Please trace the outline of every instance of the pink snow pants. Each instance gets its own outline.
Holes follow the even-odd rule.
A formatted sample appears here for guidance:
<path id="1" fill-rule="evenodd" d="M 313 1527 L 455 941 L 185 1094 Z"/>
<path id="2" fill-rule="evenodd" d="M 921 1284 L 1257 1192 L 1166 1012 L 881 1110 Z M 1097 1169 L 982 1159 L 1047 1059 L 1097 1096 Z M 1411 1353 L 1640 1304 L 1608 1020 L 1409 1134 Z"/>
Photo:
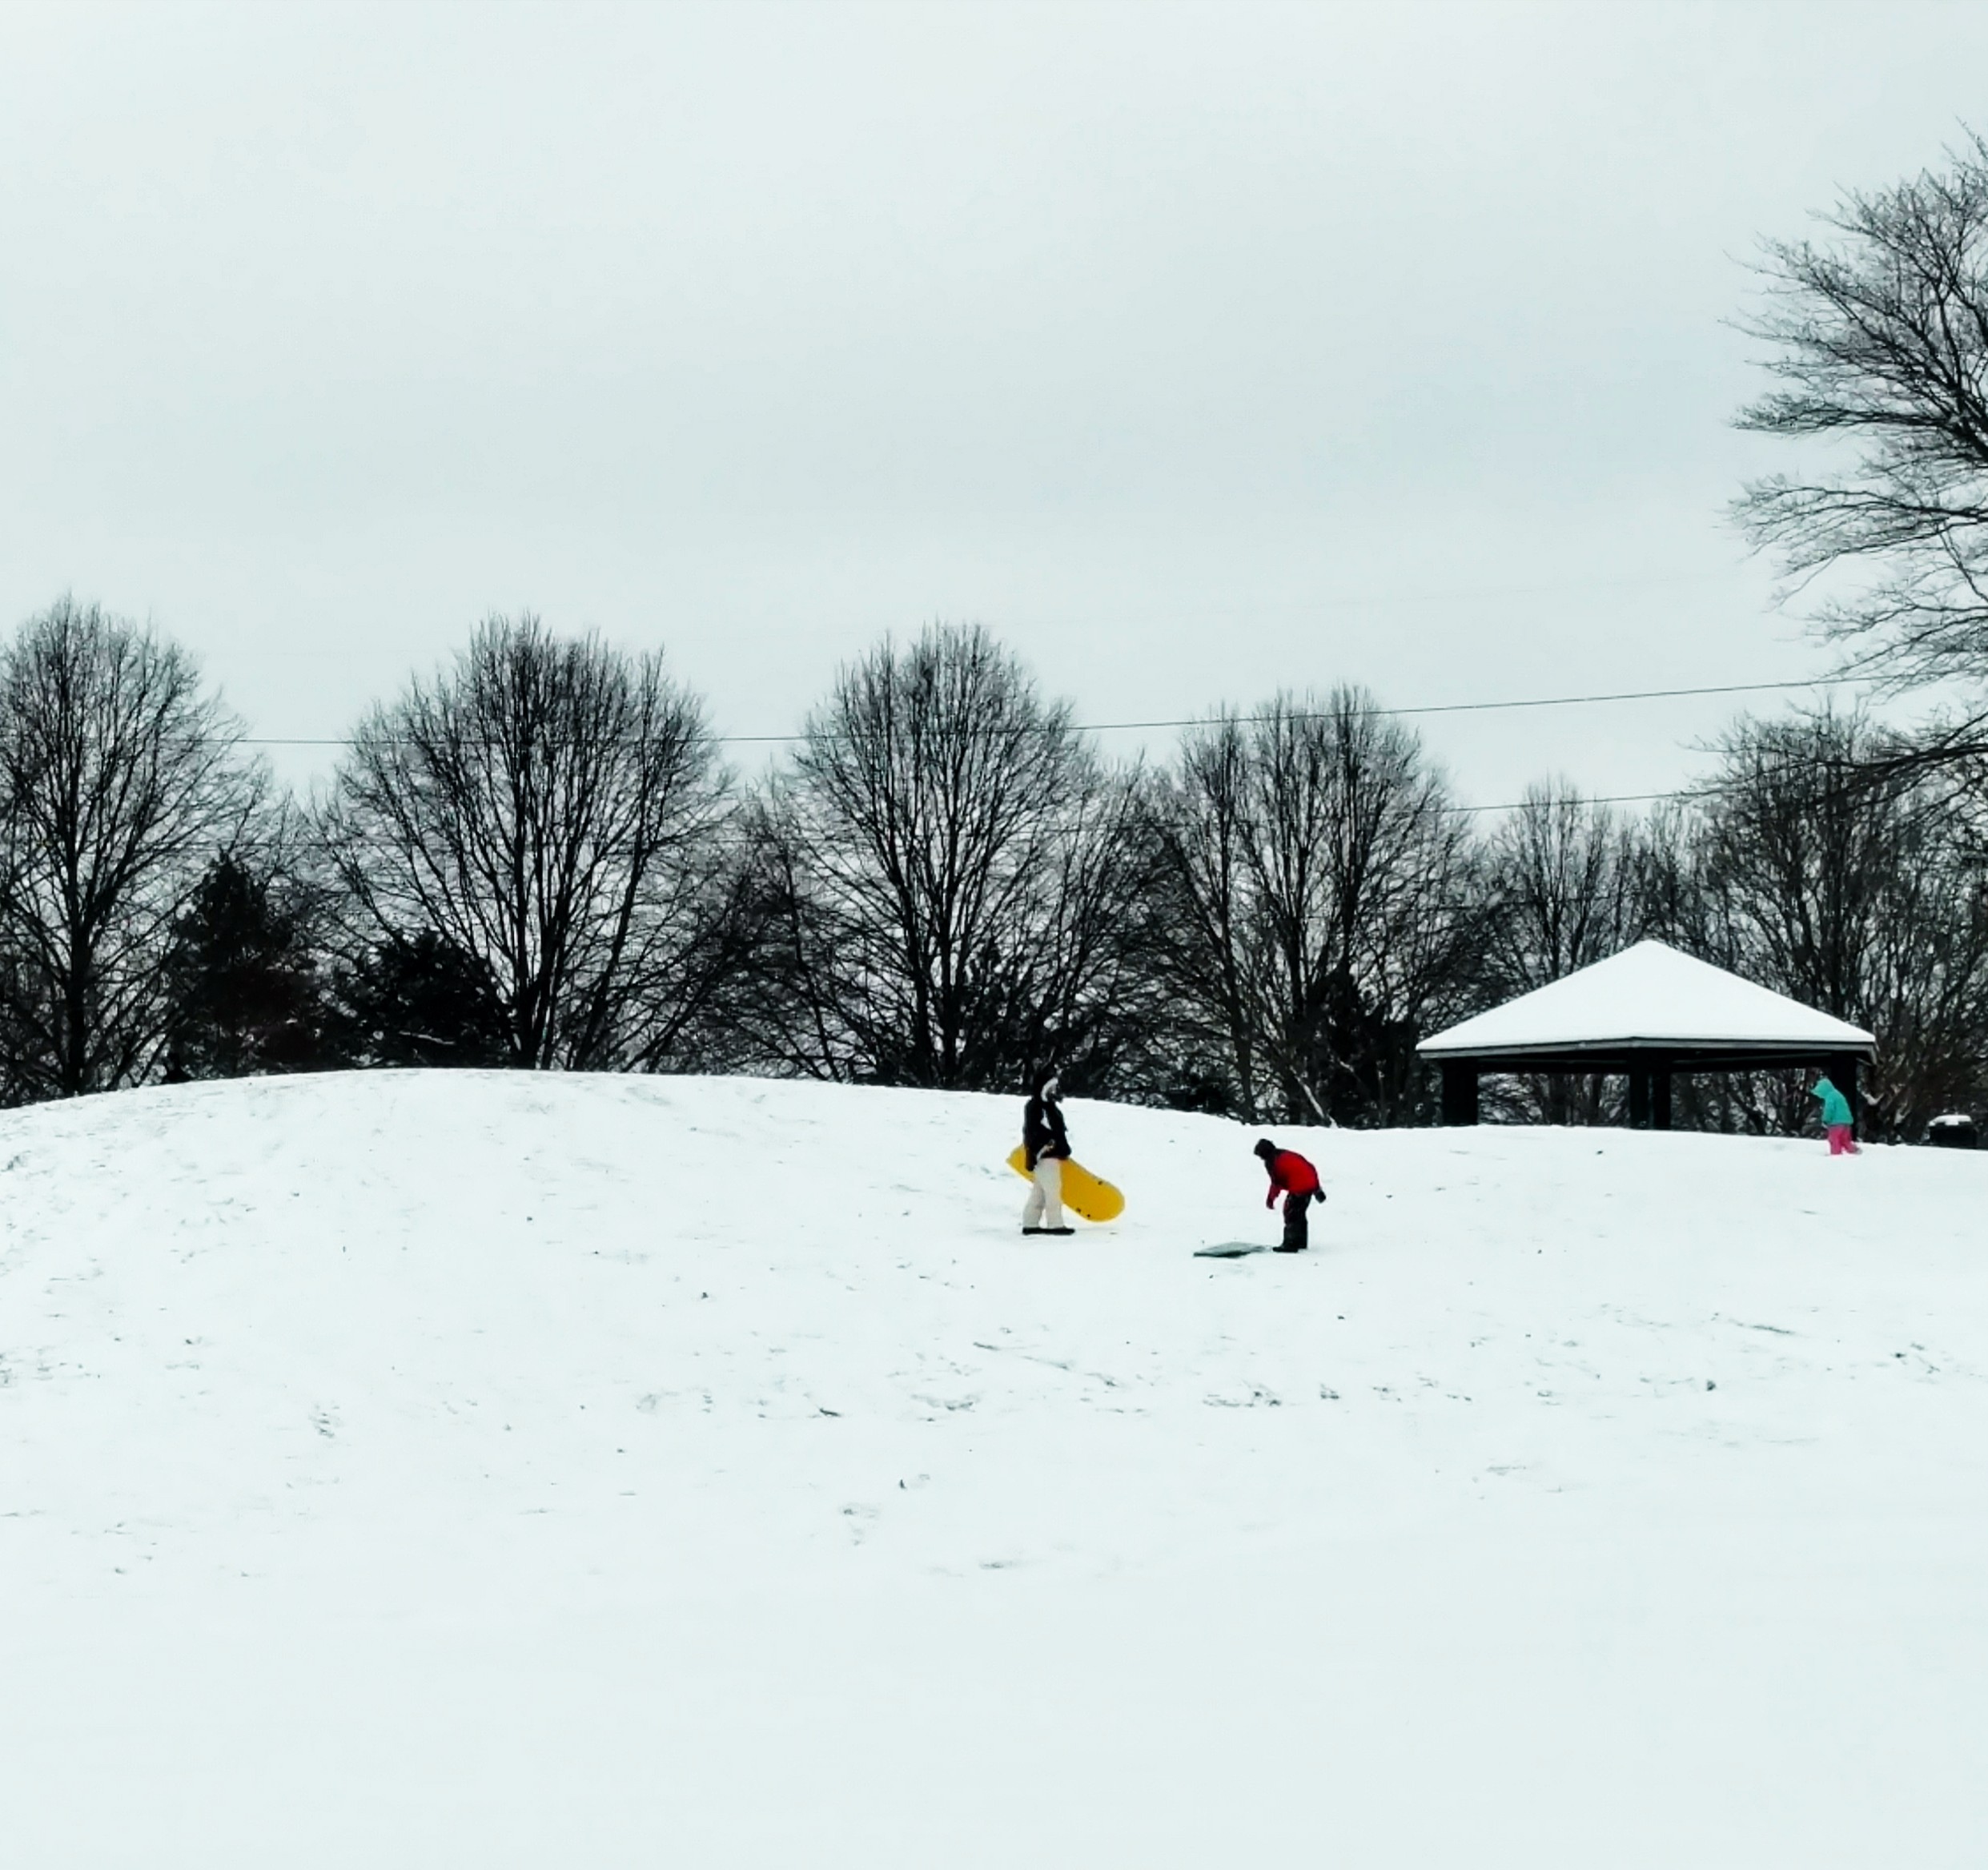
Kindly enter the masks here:
<path id="1" fill-rule="evenodd" d="M 1833 1124 L 1826 1128 L 1830 1156 L 1859 1152 L 1851 1126 L 1847 1124 Z"/>

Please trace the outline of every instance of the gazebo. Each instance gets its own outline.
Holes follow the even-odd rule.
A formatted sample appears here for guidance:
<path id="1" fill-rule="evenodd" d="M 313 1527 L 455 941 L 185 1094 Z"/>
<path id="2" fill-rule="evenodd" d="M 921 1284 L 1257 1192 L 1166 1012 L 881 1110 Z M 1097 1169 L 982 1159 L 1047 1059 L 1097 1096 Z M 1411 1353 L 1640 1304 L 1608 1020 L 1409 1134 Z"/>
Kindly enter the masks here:
<path id="1" fill-rule="evenodd" d="M 1417 1052 L 1441 1068 L 1443 1121 L 1461 1125 L 1479 1121 L 1479 1080 L 1484 1073 L 1567 1072 L 1627 1076 L 1632 1126 L 1669 1129 L 1671 1121 L 1671 1084 L 1673 1074 L 1820 1067 L 1858 1110 L 1857 1067 L 1875 1051 L 1873 1035 L 1654 940 L 1647 940 L 1422 1041 Z"/>

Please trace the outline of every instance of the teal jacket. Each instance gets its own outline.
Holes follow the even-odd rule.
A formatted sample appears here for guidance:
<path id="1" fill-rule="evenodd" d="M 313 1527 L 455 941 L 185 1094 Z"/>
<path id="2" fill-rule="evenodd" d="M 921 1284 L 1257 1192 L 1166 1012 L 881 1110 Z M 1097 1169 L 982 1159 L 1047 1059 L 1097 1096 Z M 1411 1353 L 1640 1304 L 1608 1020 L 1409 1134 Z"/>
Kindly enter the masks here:
<path id="1" fill-rule="evenodd" d="M 1852 1110 L 1842 1092 L 1827 1077 L 1821 1077 L 1809 1092 L 1821 1100 L 1822 1120 L 1825 1126 L 1850 1125 L 1854 1122 Z"/>

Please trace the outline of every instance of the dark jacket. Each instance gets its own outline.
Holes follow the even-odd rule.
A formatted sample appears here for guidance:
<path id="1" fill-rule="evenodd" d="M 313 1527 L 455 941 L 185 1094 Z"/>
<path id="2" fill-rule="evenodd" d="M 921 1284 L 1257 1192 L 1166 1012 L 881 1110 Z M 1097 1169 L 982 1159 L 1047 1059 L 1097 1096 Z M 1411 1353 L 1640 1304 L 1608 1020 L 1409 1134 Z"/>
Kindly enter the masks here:
<path id="1" fill-rule="evenodd" d="M 1032 1172 L 1039 1157 L 1045 1156 L 1066 1160 L 1071 1155 L 1059 1102 L 1038 1093 L 1030 1097 L 1025 1108 L 1023 1132 L 1026 1166 Z"/>

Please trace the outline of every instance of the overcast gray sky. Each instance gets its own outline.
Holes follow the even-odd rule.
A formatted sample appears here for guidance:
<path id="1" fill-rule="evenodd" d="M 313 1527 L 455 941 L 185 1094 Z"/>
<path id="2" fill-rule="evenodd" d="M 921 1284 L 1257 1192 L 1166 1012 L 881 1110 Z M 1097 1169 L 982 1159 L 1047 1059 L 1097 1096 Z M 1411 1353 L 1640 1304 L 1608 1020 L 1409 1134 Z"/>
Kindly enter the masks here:
<path id="1" fill-rule="evenodd" d="M 0 621 L 11 624 L 65 590 L 155 621 L 194 647 L 259 734 L 331 737 L 500 609 L 666 649 L 728 733 L 790 731 L 843 658 L 933 618 L 987 622 L 1090 720 L 1166 718 L 1351 678 L 1401 704 L 1809 676 L 1824 667 L 1723 518 L 1725 503 L 1770 446 L 1729 426 L 1751 384 L 1733 314 L 1757 235 L 1801 233 L 1808 211 L 1929 164 L 1984 110 L 1988 6 L 1931 5 L 1307 5 L 304 6 L 12 6 L 0 16 Z M 1492 801 L 1555 769 L 1607 792 L 1674 785 L 1729 705 L 1676 702 L 1424 722 L 1467 798 Z"/>

